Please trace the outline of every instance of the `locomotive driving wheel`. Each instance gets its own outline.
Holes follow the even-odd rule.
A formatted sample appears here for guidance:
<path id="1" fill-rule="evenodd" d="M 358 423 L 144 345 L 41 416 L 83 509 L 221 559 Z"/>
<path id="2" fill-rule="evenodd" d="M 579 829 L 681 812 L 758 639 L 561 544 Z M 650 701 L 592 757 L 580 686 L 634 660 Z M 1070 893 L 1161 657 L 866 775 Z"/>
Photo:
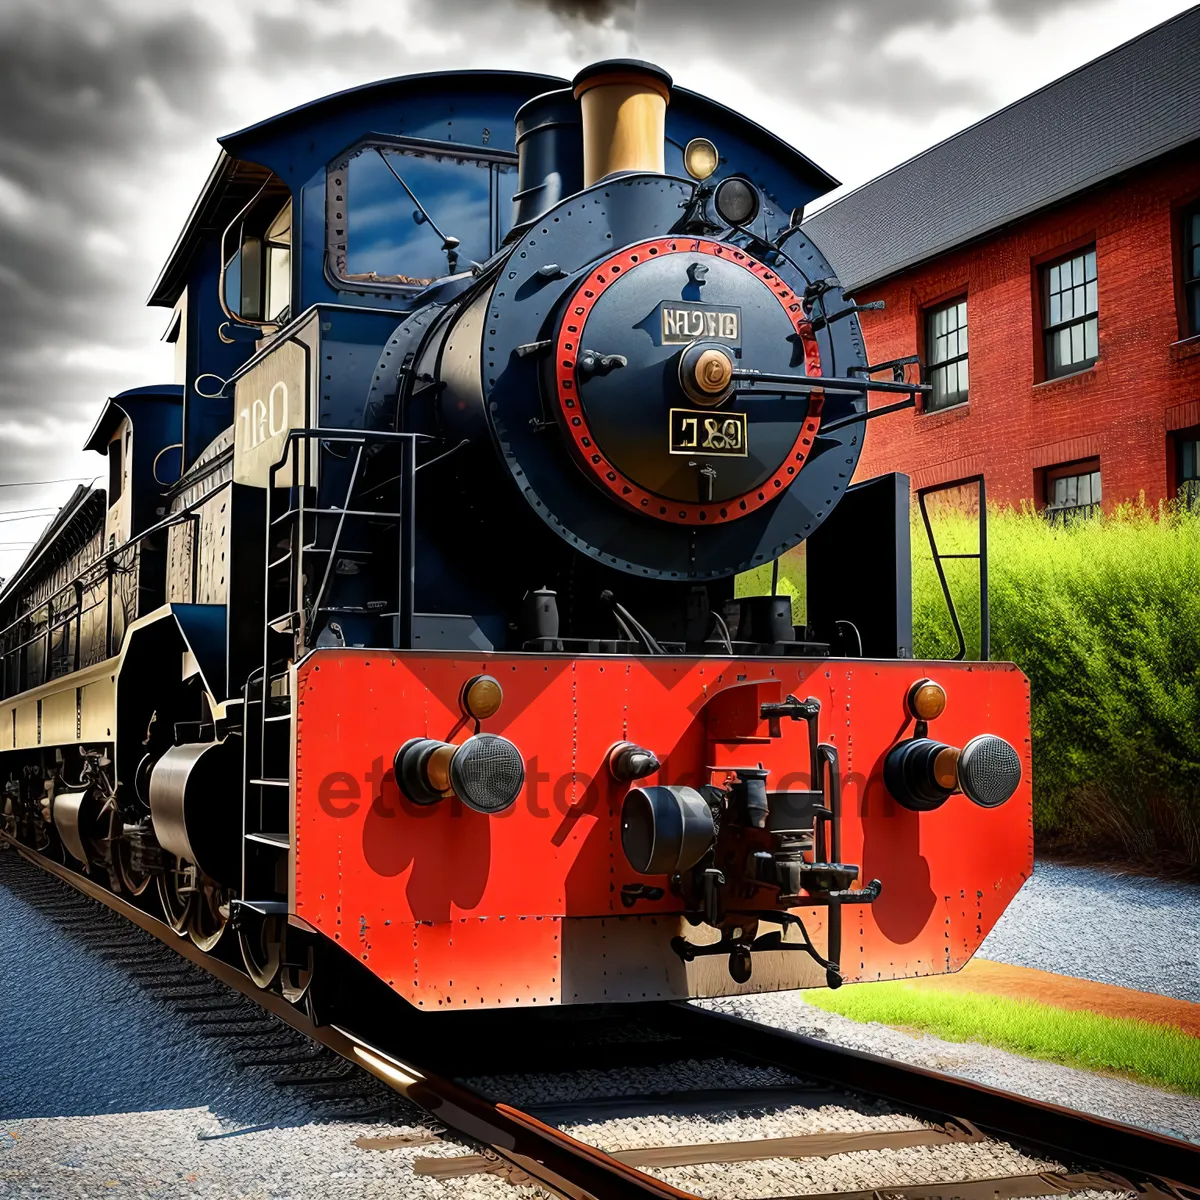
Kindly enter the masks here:
<path id="1" fill-rule="evenodd" d="M 239 910 L 237 922 L 237 935 L 243 963 L 249 976 L 259 988 L 266 989 L 272 985 L 279 974 L 283 942 L 284 918 L 277 914 L 260 915 L 249 911 L 244 907 Z"/>
<path id="2" fill-rule="evenodd" d="M 157 891 L 166 922 L 173 931 L 180 936 L 186 936 L 194 894 L 190 887 L 187 868 L 173 860 L 157 877 Z"/>
<path id="3" fill-rule="evenodd" d="M 229 897 L 221 884 L 197 871 L 196 876 L 194 899 L 187 925 L 187 934 L 199 950 L 207 953 L 215 948 L 223 936 L 228 924 L 230 909 Z"/>
<path id="4" fill-rule="evenodd" d="M 290 1003 L 304 1007 L 310 1016 L 314 1015 L 311 1007 L 312 997 L 312 985 L 314 977 L 314 955 L 311 943 L 306 938 L 300 947 L 292 947 L 292 953 L 299 962 L 284 962 L 280 971 L 280 992 Z"/>
<path id="5" fill-rule="evenodd" d="M 259 988 L 275 990 L 292 1004 L 302 1007 L 312 1016 L 312 985 L 315 973 L 313 945 L 304 934 L 288 925 L 286 916 L 274 913 L 262 915 L 241 908 L 238 915 L 237 930 L 242 959 L 248 974 Z"/>
<path id="6" fill-rule="evenodd" d="M 146 891 L 152 881 L 152 873 L 134 867 L 132 860 L 132 846 L 124 832 L 124 818 L 114 797 L 110 796 L 105 802 L 103 817 L 105 832 L 100 846 L 97 851 L 97 859 L 106 866 L 114 891 L 131 896 L 140 896 Z"/>
<path id="7" fill-rule="evenodd" d="M 140 871 L 133 867 L 131 856 L 133 851 L 127 838 L 122 837 L 114 842 L 113 852 L 116 872 L 121 887 L 129 896 L 140 896 L 148 889 L 153 877 L 149 871 Z"/>

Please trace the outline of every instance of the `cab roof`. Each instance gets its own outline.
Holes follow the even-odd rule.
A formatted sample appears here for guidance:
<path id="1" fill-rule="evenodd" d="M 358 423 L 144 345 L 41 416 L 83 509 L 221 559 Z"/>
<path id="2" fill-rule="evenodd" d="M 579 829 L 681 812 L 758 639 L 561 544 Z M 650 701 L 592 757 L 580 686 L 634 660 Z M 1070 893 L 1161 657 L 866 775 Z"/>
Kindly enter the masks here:
<path id="1" fill-rule="evenodd" d="M 123 418 L 128 417 L 133 421 L 139 408 L 146 403 L 162 403 L 182 407 L 184 387 L 178 384 L 160 384 L 127 389 L 108 399 L 83 447 L 84 451 L 95 451 L 102 454 L 106 453 L 108 444 Z"/>

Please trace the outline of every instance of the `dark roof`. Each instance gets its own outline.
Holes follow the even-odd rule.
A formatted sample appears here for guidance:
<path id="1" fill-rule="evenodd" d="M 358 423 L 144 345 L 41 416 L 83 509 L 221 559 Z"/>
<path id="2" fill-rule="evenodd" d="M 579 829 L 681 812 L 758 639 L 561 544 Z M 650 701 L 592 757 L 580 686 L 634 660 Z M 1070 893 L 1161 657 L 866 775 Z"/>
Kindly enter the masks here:
<path id="1" fill-rule="evenodd" d="M 259 145 L 264 137 L 273 137 L 285 130 L 308 124 L 327 116 L 386 100 L 400 99 L 413 90 L 445 82 L 464 87 L 474 86 L 482 89 L 495 82 L 507 82 L 526 87 L 532 95 L 539 90 L 565 86 L 568 81 L 558 76 L 516 71 L 479 69 L 467 70 L 450 69 L 391 77 L 358 85 L 305 102 L 229 134 L 219 137 L 218 141 L 226 152 L 237 157 Z"/>
<path id="2" fill-rule="evenodd" d="M 272 176 L 272 172 L 252 162 L 238 161 L 222 150 L 204 185 L 167 260 L 154 284 L 147 303 L 152 306 L 173 307 L 179 297 L 190 261 L 202 237 L 209 233 L 223 230 L 242 208 L 262 190 L 264 195 L 284 197 L 290 194 L 285 184 Z"/>
<path id="3" fill-rule="evenodd" d="M 107 401 L 83 447 L 84 451 L 96 451 L 103 454 L 107 452 L 107 444 L 123 418 L 133 416 L 131 410 L 144 400 L 151 399 L 182 405 L 183 387 L 179 383 L 143 386 L 124 390 Z"/>
<path id="4" fill-rule="evenodd" d="M 914 157 L 827 206 L 804 221 L 804 229 L 829 258 L 848 290 L 876 282 L 1200 138 L 1200 7 L 1193 7 Z"/>
<path id="5" fill-rule="evenodd" d="M 0 592 L 0 605 L 9 600 L 23 586 L 31 574 L 44 560 L 53 564 L 64 556 L 81 548 L 93 535 L 94 530 L 103 520 L 105 509 L 105 491 L 80 484 L 42 532 L 14 575 L 4 583 Z"/>

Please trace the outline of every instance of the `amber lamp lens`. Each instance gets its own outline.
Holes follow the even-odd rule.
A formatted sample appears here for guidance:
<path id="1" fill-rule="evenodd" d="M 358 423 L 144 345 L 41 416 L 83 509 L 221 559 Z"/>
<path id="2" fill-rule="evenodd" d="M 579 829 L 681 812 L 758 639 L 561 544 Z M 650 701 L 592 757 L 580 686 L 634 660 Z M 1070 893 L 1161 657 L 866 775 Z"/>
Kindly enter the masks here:
<path id="1" fill-rule="evenodd" d="M 705 180 L 714 173 L 718 165 L 718 153 L 714 144 L 706 138 L 693 138 L 684 148 L 684 165 L 689 175 L 699 181 Z"/>
<path id="2" fill-rule="evenodd" d="M 936 782 L 942 787 L 951 789 L 958 788 L 958 762 L 962 751 L 951 747 L 946 747 L 938 753 L 934 760 L 933 771 Z"/>
<path id="3" fill-rule="evenodd" d="M 946 706 L 947 698 L 943 688 L 931 680 L 926 679 L 920 681 L 911 688 L 908 699 L 910 711 L 916 719 L 929 722 L 941 715 Z"/>
<path id="4" fill-rule="evenodd" d="M 479 675 L 468 681 L 463 690 L 463 707 L 469 715 L 477 720 L 489 718 L 497 712 L 503 702 L 503 692 L 498 680 L 488 675 Z"/>
<path id="5" fill-rule="evenodd" d="M 428 783 L 433 790 L 444 794 L 451 790 L 449 771 L 450 763 L 458 747 L 450 744 L 444 744 L 432 752 L 425 766 L 425 772 Z"/>

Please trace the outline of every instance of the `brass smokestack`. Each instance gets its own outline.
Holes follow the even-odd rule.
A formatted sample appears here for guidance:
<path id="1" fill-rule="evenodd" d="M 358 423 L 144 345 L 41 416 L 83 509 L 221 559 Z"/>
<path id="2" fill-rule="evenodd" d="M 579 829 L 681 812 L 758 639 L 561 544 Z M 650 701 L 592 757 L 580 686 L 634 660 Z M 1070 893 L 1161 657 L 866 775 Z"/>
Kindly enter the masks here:
<path id="1" fill-rule="evenodd" d="M 584 186 L 588 187 L 612 173 L 635 171 L 663 173 L 665 168 L 665 115 L 672 81 L 669 74 L 657 66 L 637 60 L 615 59 L 597 63 L 583 69 L 573 80 L 574 93 L 582 107 L 584 154 Z"/>

